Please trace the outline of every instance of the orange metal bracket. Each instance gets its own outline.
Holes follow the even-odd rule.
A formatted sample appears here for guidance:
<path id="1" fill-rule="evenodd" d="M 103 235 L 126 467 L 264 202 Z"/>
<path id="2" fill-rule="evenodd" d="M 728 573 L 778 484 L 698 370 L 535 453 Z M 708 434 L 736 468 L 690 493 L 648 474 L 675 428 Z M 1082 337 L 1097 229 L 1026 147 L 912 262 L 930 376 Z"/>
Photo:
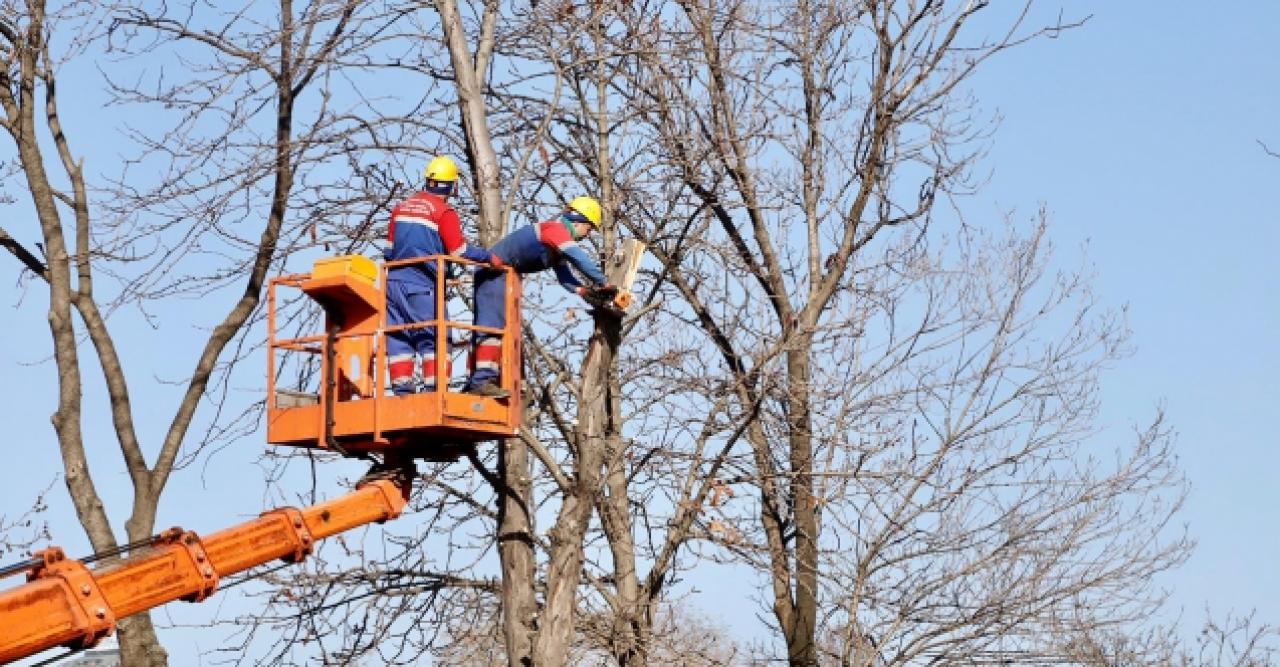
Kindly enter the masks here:
<path id="1" fill-rule="evenodd" d="M 28 573 L 28 584 L 22 587 L 28 591 L 27 598 L 30 602 L 30 612 L 17 617 L 11 625 L 7 618 L 7 607 L 0 600 L 0 618 L 6 618 L 3 626 L 6 632 L 20 636 L 38 629 L 58 636 L 64 645 L 74 648 L 88 648 L 114 631 L 116 618 L 91 571 L 79 560 L 68 560 L 60 547 L 51 547 L 34 554 L 41 563 Z M 26 652 L 8 658 L 0 649 L 0 662 L 19 657 L 42 649 L 25 646 Z"/>

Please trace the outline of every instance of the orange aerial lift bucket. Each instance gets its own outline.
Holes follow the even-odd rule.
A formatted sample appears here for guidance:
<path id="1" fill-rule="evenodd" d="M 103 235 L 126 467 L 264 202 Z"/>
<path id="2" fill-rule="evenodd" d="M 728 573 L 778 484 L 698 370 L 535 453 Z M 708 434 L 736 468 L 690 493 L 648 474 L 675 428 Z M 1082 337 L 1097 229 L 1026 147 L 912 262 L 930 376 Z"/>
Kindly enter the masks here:
<path id="1" fill-rule="evenodd" d="M 221 578 L 276 559 L 298 563 L 313 551 L 315 541 L 358 527 L 397 518 L 406 507 L 415 473 L 414 459 L 451 460 L 477 442 L 516 435 L 520 420 L 520 283 L 514 272 L 507 268 L 506 327 L 497 330 L 444 318 L 387 327 L 385 290 L 387 268 L 433 261 L 437 278 L 437 314 L 447 312 L 446 268 L 451 264 L 474 264 L 448 255 L 385 264 L 381 267 L 361 255 L 318 261 L 311 273 L 274 278 L 268 285 L 268 442 L 279 445 L 320 448 L 358 456 L 380 451 L 392 474 L 363 479 L 352 493 L 304 509 L 282 508 L 203 538 L 195 533 L 178 528 L 80 560 L 68 559 L 60 548 L 51 547 L 16 565 L 0 568 L 0 578 L 25 572 L 28 582 L 0 592 L 0 664 L 59 646 L 78 650 L 92 646 L 114 631 L 117 620 L 175 600 L 202 601 L 214 593 Z M 386 335 L 390 332 L 435 326 L 436 348 L 447 361 L 454 329 L 500 336 L 503 372 L 500 384 L 511 396 L 500 399 L 450 392 L 448 363 L 437 364 L 436 391 L 394 397 L 386 392 Z M 323 330 L 281 338 L 279 323 L 305 321 L 312 301 L 322 314 Z M 296 388 L 279 388 L 279 372 L 291 356 L 300 379 Z"/>
<path id="2" fill-rule="evenodd" d="M 352 456 L 376 451 L 395 458 L 453 459 L 472 443 L 514 436 L 520 425 L 520 281 L 512 270 L 506 269 L 506 326 L 500 330 L 443 318 L 448 300 L 447 267 L 474 263 L 452 256 L 438 255 L 377 265 L 364 256 L 344 256 L 317 261 L 311 273 L 277 277 L 268 284 L 268 376 L 267 439 L 270 444 L 334 450 Z M 502 340 L 502 375 L 500 385 L 511 393 L 509 398 L 496 399 L 450 390 L 449 363 L 437 363 L 435 391 L 395 396 L 387 388 L 386 334 L 390 332 L 434 327 L 439 357 L 448 359 L 454 330 L 495 334 Z M 437 319 L 388 327 L 386 320 L 387 269 L 434 262 L 436 279 Z M 280 337 L 281 308 L 289 290 L 299 291 L 323 309 L 324 330 L 290 337 Z M 318 378 L 307 378 L 311 386 L 279 387 L 280 365 L 289 354 L 309 359 L 309 368 L 319 369 Z"/>

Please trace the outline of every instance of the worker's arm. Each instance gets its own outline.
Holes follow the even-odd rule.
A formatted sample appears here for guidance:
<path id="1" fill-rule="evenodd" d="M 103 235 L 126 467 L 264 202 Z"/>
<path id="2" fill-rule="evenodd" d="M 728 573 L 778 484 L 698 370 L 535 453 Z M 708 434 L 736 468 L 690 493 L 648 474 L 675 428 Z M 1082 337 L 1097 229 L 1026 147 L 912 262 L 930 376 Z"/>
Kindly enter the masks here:
<path id="1" fill-rule="evenodd" d="M 576 268 L 594 285 L 603 285 L 607 283 L 607 278 L 599 267 L 577 243 L 572 244 L 560 250 L 565 260 Z M 565 266 L 563 262 L 558 266 Z M 566 273 L 573 274 L 566 269 Z M 582 284 L 575 280 L 578 285 Z M 556 275 L 560 275 L 559 270 Z"/>
<path id="2" fill-rule="evenodd" d="M 439 233 L 448 254 L 461 257 L 476 262 L 487 263 L 491 262 L 491 253 L 483 247 L 467 245 L 462 231 L 459 217 L 454 209 L 450 208 L 440 214 L 438 221 Z"/>
<path id="3" fill-rule="evenodd" d="M 582 284 L 573 273 L 568 264 L 564 262 L 560 262 L 553 266 L 554 271 L 560 284 L 567 290 L 572 293 L 581 294 Z"/>
<path id="4" fill-rule="evenodd" d="M 556 259 L 552 266 L 561 285 L 567 290 L 582 296 L 584 288 L 583 284 L 571 271 L 570 266 L 576 268 L 594 285 L 603 285 L 608 281 L 599 267 L 575 241 L 565 224 L 558 220 L 542 222 L 536 228 L 538 240 L 550 249 Z"/>

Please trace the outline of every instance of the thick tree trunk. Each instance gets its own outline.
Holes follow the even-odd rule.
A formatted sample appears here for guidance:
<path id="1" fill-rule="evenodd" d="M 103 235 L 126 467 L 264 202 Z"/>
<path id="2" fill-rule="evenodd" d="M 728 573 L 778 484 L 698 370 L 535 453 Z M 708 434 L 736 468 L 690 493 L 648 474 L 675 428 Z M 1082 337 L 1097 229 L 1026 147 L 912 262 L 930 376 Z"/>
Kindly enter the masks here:
<path id="1" fill-rule="evenodd" d="M 48 317 L 59 384 L 58 405 L 51 421 L 57 435 L 67 488 L 79 519 L 94 550 L 105 550 L 117 545 L 101 499 L 95 488 L 85 453 L 81 421 L 82 380 L 75 327 L 72 313 L 75 301 L 71 270 L 73 263 L 41 149 L 38 142 L 35 117 L 38 62 L 42 51 L 44 7 L 40 4 L 33 5 L 25 43 L 13 45 L 19 51 L 20 81 L 16 99 L 7 85 L 0 94 L 0 100 L 5 112 L 5 126 L 14 140 L 40 224 L 49 262 L 42 276 L 48 282 L 50 299 Z M 167 665 L 167 657 L 146 614 L 123 620 L 118 627 L 124 664 L 148 667 Z M 67 164 L 76 183 L 77 214 L 85 205 L 83 186 L 78 180 L 78 167 Z M 47 119 L 58 129 L 54 92 L 46 90 Z M 83 259 L 88 247 L 77 249 L 82 282 L 86 280 L 87 262 Z M 54 134 L 65 163 L 69 163 L 61 132 Z M 78 229 L 87 221 L 77 219 Z"/>
<path id="2" fill-rule="evenodd" d="M 803 338 L 795 350 L 787 354 L 788 380 L 788 423 L 792 479 L 791 490 L 795 527 L 795 577 L 793 598 L 796 604 L 791 627 L 786 629 L 789 664 L 793 667 L 817 667 L 816 629 L 818 554 L 818 508 L 814 494 L 813 469 L 813 448 L 810 411 L 810 389 L 811 366 L 808 354 L 812 341 Z"/>
<path id="3" fill-rule="evenodd" d="M 780 506 L 781 498 L 770 449 L 768 436 L 759 421 L 753 421 L 747 431 L 758 476 L 761 508 L 759 516 L 765 536 L 769 557 L 769 568 L 771 591 L 773 599 L 772 609 L 789 647 L 794 625 L 795 604 L 791 591 L 791 560 L 785 535 L 786 529 L 786 510 Z"/>
<path id="4" fill-rule="evenodd" d="M 583 560 L 583 540 L 589 526 L 591 515 L 600 491 L 606 436 L 612 426 L 607 423 L 608 371 L 620 337 L 620 322 L 611 318 L 599 318 L 583 366 L 583 383 L 578 414 L 579 423 L 575 433 L 577 452 L 577 466 L 572 492 L 565 496 L 555 527 L 550 532 L 551 548 L 546 577 L 546 599 L 535 648 L 535 664 L 541 666 L 562 665 L 566 663 L 576 617 L 576 592 L 581 579 Z"/>
<path id="5" fill-rule="evenodd" d="M 592 512 L 602 498 L 603 474 L 607 450 L 621 446 L 618 424 L 614 422 L 612 372 L 614 359 L 622 337 L 621 319 L 605 315 L 596 318 L 595 327 L 582 368 L 582 384 L 575 437 L 577 467 L 570 492 L 566 494 L 555 526 L 550 532 L 551 547 L 546 577 L 546 598 L 535 648 L 535 664 L 540 667 L 565 664 L 574 634 L 577 611 L 576 593 L 582 578 L 584 538 L 589 527 Z M 626 262 L 605 271 L 609 278 L 617 284 L 626 268 Z"/>
<path id="6" fill-rule="evenodd" d="M 162 667 L 167 665 L 167 653 L 159 641 L 149 613 L 142 613 L 123 619 L 117 624 L 117 635 L 122 657 L 122 664 L 131 667 Z"/>
<path id="7" fill-rule="evenodd" d="M 600 499 L 599 510 L 613 560 L 616 598 L 610 650 L 618 664 L 623 667 L 640 667 L 648 664 L 648 646 L 651 633 L 651 615 L 641 596 L 625 471 L 622 455 L 623 441 L 617 434 L 608 437 L 605 486 L 608 492 Z M 613 414 L 621 413 L 616 396 L 620 388 L 615 378 Z"/>
<path id="8" fill-rule="evenodd" d="M 534 643 L 540 626 L 535 593 L 536 563 L 533 539 L 532 494 L 528 447 L 520 438 L 504 440 L 500 450 L 498 474 L 504 487 L 499 489 L 497 539 L 502 575 L 501 595 L 503 632 L 509 666 L 528 667 L 535 664 Z M 493 34 L 497 19 L 498 3 L 486 3 L 478 42 L 473 57 L 456 0 L 442 0 L 435 5 L 453 67 L 471 177 L 479 207 L 478 230 L 481 244 L 489 247 L 501 238 L 505 225 L 498 160 L 489 131 L 483 81 L 486 76 L 494 43 Z"/>
<path id="9" fill-rule="evenodd" d="M 527 446 L 519 437 L 502 441 L 499 457 L 499 474 L 507 488 L 499 490 L 500 496 L 498 511 L 498 548 L 502 571 L 501 595 L 503 615 L 503 627 L 509 666 L 514 667 L 531 667 L 533 663 L 533 641 L 536 630 L 537 609 L 534 593 L 535 561 L 531 507 L 531 479 Z"/>
<path id="10" fill-rule="evenodd" d="M 134 615 L 121 620 L 116 627 L 123 665 L 144 667 L 163 667 L 168 664 L 167 654 L 158 637 L 149 612 Z M 150 484 L 135 487 L 134 512 L 126 524 L 126 534 L 130 542 L 143 540 L 154 534 L 155 517 L 162 487 L 153 489 Z"/>
<path id="11" fill-rule="evenodd" d="M 583 560 L 583 538 L 589 525 L 593 502 L 591 489 L 599 486 L 599 457 L 587 457 L 579 471 L 575 494 L 566 497 L 555 527 L 550 533 L 552 546 L 547 571 L 547 588 L 545 606 L 540 618 L 540 628 L 535 645 L 535 664 L 540 667 L 566 664 L 569 650 L 573 638 L 576 615 L 576 595 L 581 576 Z M 601 447 L 601 439 L 583 438 L 578 441 L 583 448 Z M 589 466 L 595 464 L 593 472 Z"/>

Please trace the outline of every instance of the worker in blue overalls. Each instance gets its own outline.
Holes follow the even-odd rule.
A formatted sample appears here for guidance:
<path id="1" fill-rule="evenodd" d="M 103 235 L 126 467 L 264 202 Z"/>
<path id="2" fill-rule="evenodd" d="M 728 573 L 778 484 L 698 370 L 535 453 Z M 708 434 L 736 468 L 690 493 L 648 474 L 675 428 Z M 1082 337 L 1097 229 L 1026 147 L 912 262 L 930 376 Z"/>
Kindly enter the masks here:
<path id="1" fill-rule="evenodd" d="M 616 294 L 617 288 L 609 284 L 599 265 L 590 258 L 578 242 L 601 227 L 602 207 L 593 197 L 581 196 L 572 200 L 559 216 L 553 219 L 524 227 L 509 234 L 491 247 L 489 262 L 493 267 L 511 266 L 519 276 L 552 268 L 564 288 L 580 296 Z M 509 392 L 499 386 L 501 367 L 501 340 L 493 334 L 478 334 L 473 337 L 472 361 L 473 369 L 466 389 L 469 393 L 498 398 L 509 397 Z M 482 268 L 476 272 L 474 284 L 475 325 L 500 329 L 505 328 L 506 283 L 503 272 L 494 268 Z M 586 288 L 569 267 L 576 268 L 593 286 Z"/>
<path id="2" fill-rule="evenodd" d="M 491 254 L 483 248 L 469 245 L 464 241 L 458 214 L 447 201 L 457 191 L 458 167 L 449 157 L 439 156 L 430 161 L 424 173 L 425 183 L 423 191 L 417 192 L 393 208 L 388 230 L 388 239 L 391 245 L 384 255 L 388 261 L 403 260 L 446 254 L 458 256 L 477 262 L 490 262 Z M 398 395 L 435 390 L 437 369 L 436 328 L 432 326 L 387 333 L 388 371 L 393 392 Z M 395 267 L 388 270 L 386 316 L 388 327 L 436 319 L 436 263 L 430 262 Z M 420 381 L 415 376 L 415 359 L 420 359 Z M 443 353 L 447 366 L 448 353 L 446 349 Z"/>

